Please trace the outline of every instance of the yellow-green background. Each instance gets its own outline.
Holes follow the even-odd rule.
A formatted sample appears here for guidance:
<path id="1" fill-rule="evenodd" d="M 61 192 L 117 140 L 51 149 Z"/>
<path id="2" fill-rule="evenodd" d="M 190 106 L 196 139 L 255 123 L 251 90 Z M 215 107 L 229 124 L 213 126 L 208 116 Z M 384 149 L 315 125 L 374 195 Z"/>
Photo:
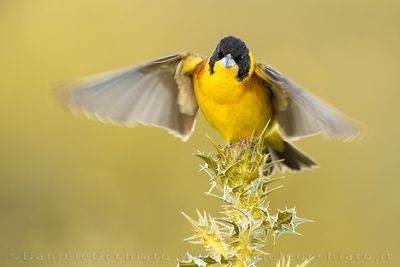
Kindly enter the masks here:
<path id="1" fill-rule="evenodd" d="M 194 217 L 196 208 L 217 214 L 219 202 L 202 194 L 208 189 L 208 176 L 197 171 L 200 161 L 190 154 L 197 150 L 212 150 L 205 133 L 220 139 L 201 116 L 193 137 L 184 144 L 162 130 L 140 126 L 134 129 L 111 126 L 71 115 L 58 106 L 52 95 L 52 87 L 58 81 L 68 80 L 145 61 L 176 52 L 189 50 L 209 55 L 221 37 L 230 34 L 238 35 L 245 40 L 257 59 L 271 64 L 301 84 L 368 126 L 368 135 L 359 142 L 346 144 L 319 137 L 308 138 L 296 143 L 322 166 L 318 169 L 297 174 L 286 174 L 285 188 L 272 197 L 272 208 L 296 206 L 302 216 L 316 221 L 300 228 L 304 236 L 283 236 L 274 247 L 270 242 L 267 248 L 275 257 L 278 253 L 323 255 L 310 266 L 399 266 L 399 190 L 400 182 L 399 140 L 400 2 L 387 0 L 221 1 L 73 0 L 0 0 L 0 266 L 176 266 L 176 257 L 187 251 L 197 252 L 202 250 L 181 240 L 191 234 L 190 226 L 180 213 L 181 209 Z M 76 254 L 89 254 L 90 259 L 46 259 L 47 255 Z M 128 253 L 132 258 L 127 260 L 90 258 L 93 253 L 99 255 Z M 276 259 L 270 259 L 259 266 L 274 266 Z M 384 254 L 385 260 L 374 260 L 380 254 Z M 365 253 L 372 260 L 361 260 Z"/>

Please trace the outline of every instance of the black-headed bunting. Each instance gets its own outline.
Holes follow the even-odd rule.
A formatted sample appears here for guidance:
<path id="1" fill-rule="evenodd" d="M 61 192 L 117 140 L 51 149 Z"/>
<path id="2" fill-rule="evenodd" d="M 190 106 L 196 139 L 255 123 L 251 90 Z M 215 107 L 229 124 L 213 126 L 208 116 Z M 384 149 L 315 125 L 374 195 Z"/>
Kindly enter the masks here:
<path id="1" fill-rule="evenodd" d="M 314 161 L 292 145 L 291 141 L 302 137 L 319 133 L 324 133 L 332 137 L 347 139 L 355 137 L 359 132 L 352 122 L 341 113 L 323 102 L 297 85 L 271 66 L 255 61 L 251 52 L 243 41 L 233 36 L 222 38 L 209 58 L 192 53 L 180 53 L 149 62 L 84 80 L 67 90 L 65 101 L 73 109 L 78 109 L 93 117 L 104 121 L 131 126 L 138 123 L 164 128 L 183 140 L 187 140 L 193 132 L 198 111 L 200 109 L 208 122 L 220 133 L 227 142 L 234 142 L 248 138 L 254 134 L 259 135 L 268 123 L 265 137 L 266 153 L 269 152 L 273 160 L 280 161 L 280 171 L 287 169 L 296 171 L 315 166 Z"/>

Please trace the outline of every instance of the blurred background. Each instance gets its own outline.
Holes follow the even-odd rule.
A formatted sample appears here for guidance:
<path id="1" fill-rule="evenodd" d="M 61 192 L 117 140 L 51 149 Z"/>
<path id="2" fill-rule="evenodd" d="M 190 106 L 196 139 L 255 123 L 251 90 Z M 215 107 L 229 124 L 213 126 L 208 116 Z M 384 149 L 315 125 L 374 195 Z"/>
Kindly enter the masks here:
<path id="1" fill-rule="evenodd" d="M 175 266 L 177 258 L 187 252 L 199 253 L 203 249 L 182 241 L 191 234 L 191 227 L 179 211 L 195 216 L 195 209 L 206 210 L 217 216 L 221 203 L 202 194 L 208 189 L 208 175 L 198 172 L 199 160 L 191 154 L 197 150 L 213 151 L 205 133 L 222 142 L 200 115 L 194 136 L 186 144 L 167 134 L 164 130 L 140 126 L 133 129 L 108 125 L 70 114 L 58 106 L 53 96 L 53 88 L 56 83 L 142 62 L 181 51 L 194 51 L 208 56 L 223 36 L 233 34 L 244 39 L 258 60 L 271 64 L 303 86 L 367 125 L 368 135 L 356 143 L 340 143 L 317 135 L 295 143 L 321 164 L 319 169 L 295 174 L 286 174 L 285 188 L 272 195 L 272 209 L 296 206 L 300 216 L 316 221 L 299 227 L 304 236 L 284 235 L 274 246 L 271 241 L 265 249 L 272 254 L 259 266 L 274 266 L 280 254 L 292 255 L 300 261 L 307 255 L 317 256 L 311 266 L 399 266 L 399 167 L 400 129 L 398 122 L 400 92 L 398 82 L 400 63 L 400 1 L 389 0 L 289 1 L 221 1 L 71 0 L 1 0 L 0 5 L 0 125 L 0 266 Z"/>

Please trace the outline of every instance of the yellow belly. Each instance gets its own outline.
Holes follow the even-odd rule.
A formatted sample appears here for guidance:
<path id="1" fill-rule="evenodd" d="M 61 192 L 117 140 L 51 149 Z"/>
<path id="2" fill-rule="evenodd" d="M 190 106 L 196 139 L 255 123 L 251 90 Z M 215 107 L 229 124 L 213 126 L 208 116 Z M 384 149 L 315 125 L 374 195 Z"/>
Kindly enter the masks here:
<path id="1" fill-rule="evenodd" d="M 271 117 L 272 111 L 270 99 L 266 88 L 259 82 L 250 79 L 243 81 L 238 81 L 232 72 L 226 69 L 217 71 L 211 76 L 207 69 L 193 76 L 194 88 L 199 107 L 207 120 L 211 125 L 217 129 L 226 141 L 233 142 L 250 137 L 253 133 L 257 135 L 262 131 Z"/>

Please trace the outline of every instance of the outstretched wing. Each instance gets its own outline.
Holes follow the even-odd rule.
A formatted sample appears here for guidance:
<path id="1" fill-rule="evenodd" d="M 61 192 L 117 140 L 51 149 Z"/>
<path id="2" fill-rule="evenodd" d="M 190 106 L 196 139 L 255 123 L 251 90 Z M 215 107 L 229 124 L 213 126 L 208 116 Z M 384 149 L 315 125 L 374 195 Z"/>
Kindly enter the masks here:
<path id="1" fill-rule="evenodd" d="M 63 91 L 63 101 L 73 110 L 80 110 L 90 117 L 96 118 L 102 121 L 129 126 L 133 126 L 138 123 L 164 128 L 174 135 L 184 140 L 188 139 L 194 129 L 195 119 L 198 108 L 193 89 L 190 72 L 203 58 L 187 53 L 173 55 L 140 65 L 84 79 Z M 185 73 L 182 69 L 187 62 L 194 66 L 189 67 L 185 66 Z"/>
<path id="2" fill-rule="evenodd" d="M 359 126 L 352 120 L 337 110 L 310 93 L 304 90 L 271 66 L 260 63 L 256 67 L 256 74 L 264 80 L 264 84 L 272 94 L 273 106 L 279 126 L 287 137 L 292 138 L 296 138 L 319 133 L 324 133 L 332 137 L 339 138 L 345 140 L 352 140 L 360 134 Z"/>

